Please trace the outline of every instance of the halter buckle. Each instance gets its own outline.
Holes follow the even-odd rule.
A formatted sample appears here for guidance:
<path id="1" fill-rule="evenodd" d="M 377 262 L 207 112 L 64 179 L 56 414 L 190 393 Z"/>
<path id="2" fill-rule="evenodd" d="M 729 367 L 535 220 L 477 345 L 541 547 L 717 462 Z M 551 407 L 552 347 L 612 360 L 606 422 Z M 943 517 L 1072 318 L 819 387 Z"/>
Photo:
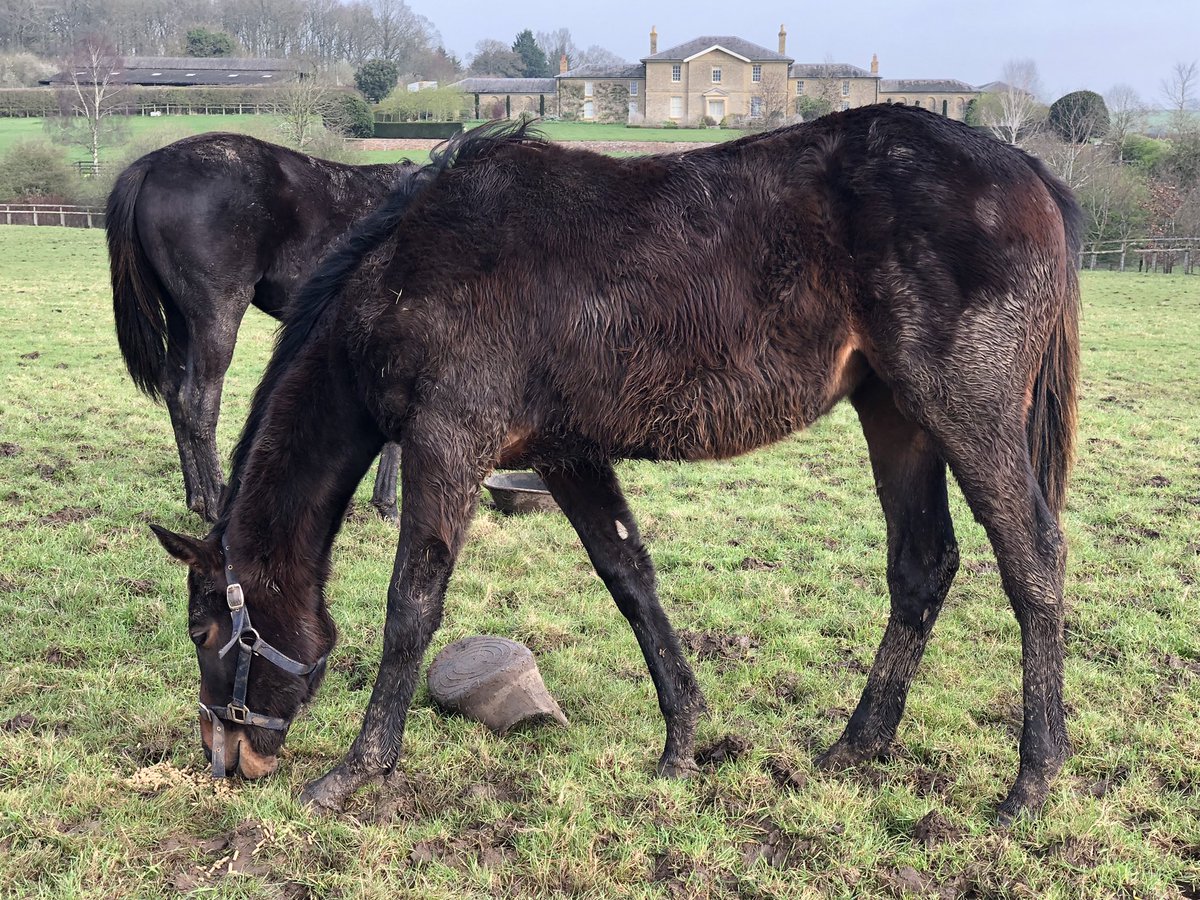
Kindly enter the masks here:
<path id="1" fill-rule="evenodd" d="M 226 591 L 228 608 L 233 612 L 244 607 L 244 594 L 240 583 L 236 582 L 228 585 Z"/>
<path id="2" fill-rule="evenodd" d="M 250 713 L 247 707 L 235 705 L 231 703 L 226 710 L 226 718 L 230 721 L 236 724 L 243 725 L 247 724 Z"/>

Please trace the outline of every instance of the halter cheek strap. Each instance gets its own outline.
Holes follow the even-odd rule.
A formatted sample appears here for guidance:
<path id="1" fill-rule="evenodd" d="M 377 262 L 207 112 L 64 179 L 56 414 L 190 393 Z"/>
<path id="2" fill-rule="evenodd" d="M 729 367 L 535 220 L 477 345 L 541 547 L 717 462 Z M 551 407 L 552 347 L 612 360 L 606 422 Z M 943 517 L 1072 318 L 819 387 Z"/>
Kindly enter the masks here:
<path id="1" fill-rule="evenodd" d="M 230 641 L 217 652 L 222 660 L 234 646 L 238 646 L 238 658 L 231 701 L 225 705 L 212 707 L 199 702 L 200 715 L 212 725 L 212 774 L 215 779 L 226 776 L 225 759 L 226 736 L 223 721 L 281 731 L 287 730 L 288 722 L 281 718 L 268 716 L 249 710 L 245 704 L 251 660 L 258 655 L 287 673 L 301 677 L 310 676 L 326 661 L 327 653 L 311 664 L 304 664 L 284 654 L 264 640 L 252 625 L 241 585 L 230 561 L 230 554 L 226 538 L 222 535 L 225 574 L 227 582 L 226 599 L 232 620 L 232 635 Z"/>

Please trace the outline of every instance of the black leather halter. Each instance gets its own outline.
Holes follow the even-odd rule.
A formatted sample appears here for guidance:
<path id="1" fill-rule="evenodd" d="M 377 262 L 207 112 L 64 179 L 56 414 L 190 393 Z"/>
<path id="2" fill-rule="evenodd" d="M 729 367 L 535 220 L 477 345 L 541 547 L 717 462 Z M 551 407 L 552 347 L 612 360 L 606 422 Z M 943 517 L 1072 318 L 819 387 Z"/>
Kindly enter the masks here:
<path id="1" fill-rule="evenodd" d="M 212 723 L 212 778 L 225 778 L 225 733 L 222 720 L 241 725 L 248 725 L 280 731 L 287 730 L 289 722 L 281 718 L 268 716 L 250 711 L 245 704 L 250 664 L 255 655 L 262 657 L 284 671 L 297 676 L 310 676 L 326 661 L 327 653 L 311 664 L 304 664 L 284 654 L 263 639 L 251 623 L 242 588 L 230 560 L 230 552 L 224 535 L 221 536 L 227 584 L 226 597 L 232 620 L 232 635 L 230 641 L 217 652 L 222 660 L 236 644 L 239 652 L 231 701 L 225 706 L 209 706 L 199 702 L 200 715 Z"/>

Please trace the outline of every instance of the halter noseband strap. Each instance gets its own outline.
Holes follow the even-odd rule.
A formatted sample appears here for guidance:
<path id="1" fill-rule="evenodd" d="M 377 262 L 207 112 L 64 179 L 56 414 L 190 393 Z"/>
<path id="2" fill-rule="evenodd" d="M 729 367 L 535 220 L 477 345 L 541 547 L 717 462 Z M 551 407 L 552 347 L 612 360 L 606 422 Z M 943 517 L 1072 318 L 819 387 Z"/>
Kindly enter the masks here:
<path id="1" fill-rule="evenodd" d="M 322 655 L 314 664 L 305 664 L 293 659 L 266 642 L 252 625 L 241 585 L 232 565 L 227 541 L 223 533 L 221 541 L 227 585 L 226 598 L 232 621 L 232 635 L 230 641 L 218 651 L 218 656 L 223 659 L 236 643 L 239 653 L 231 701 L 225 706 L 209 706 L 199 702 L 200 714 L 212 724 L 212 773 L 214 778 L 225 778 L 225 734 L 222 720 L 280 731 L 287 730 L 288 722 L 282 718 L 266 716 L 249 710 L 245 703 L 251 659 L 256 655 L 265 659 L 284 671 L 297 676 L 309 676 L 325 662 L 327 655 Z"/>

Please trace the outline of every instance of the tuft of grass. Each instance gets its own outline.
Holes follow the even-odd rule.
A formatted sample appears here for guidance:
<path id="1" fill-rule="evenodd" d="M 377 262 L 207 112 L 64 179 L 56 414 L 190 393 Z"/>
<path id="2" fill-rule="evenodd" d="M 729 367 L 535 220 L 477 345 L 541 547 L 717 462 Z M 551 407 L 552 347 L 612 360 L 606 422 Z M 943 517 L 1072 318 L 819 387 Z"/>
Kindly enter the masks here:
<path id="1" fill-rule="evenodd" d="M 952 504 L 964 562 L 916 682 L 891 760 L 837 776 L 815 771 L 810 760 L 837 736 L 860 691 L 887 616 L 883 526 L 854 413 L 843 405 L 806 433 L 735 461 L 690 465 L 623 464 L 619 471 L 659 569 L 662 599 L 677 628 L 728 638 L 718 655 L 694 661 L 712 711 L 699 727 L 701 745 L 736 734 L 742 751 L 683 785 L 652 777 L 664 734 L 652 687 L 634 640 L 562 517 L 503 518 L 482 503 L 449 590 L 445 622 L 432 650 L 475 632 L 528 642 L 572 726 L 497 738 L 475 723 L 439 714 L 422 688 L 409 717 L 402 780 L 362 791 L 343 817 L 316 819 L 296 802 L 300 787 L 335 763 L 355 736 L 374 676 L 396 534 L 369 512 L 367 484 L 336 544 L 330 602 L 342 637 L 320 696 L 291 732 L 279 773 L 264 782 L 210 784 L 195 732 L 196 669 L 186 632 L 184 576 L 149 535 L 148 521 L 195 534 L 205 530 L 186 510 L 169 419 L 128 382 L 115 343 L 100 232 L 0 227 L 0 702 L 0 897 L 157 897 L 180 891 L 221 896 L 606 897 L 883 897 L 910 894 L 1059 897 L 1195 897 L 1200 889 L 1200 475 L 1194 462 L 1200 449 L 1200 278 L 1084 273 L 1083 370 L 1080 451 L 1065 522 L 1070 541 L 1067 694 L 1074 751 L 1041 818 L 1001 832 L 992 825 L 993 806 L 1015 774 L 1020 639 L 983 534 L 956 493 Z M 269 351 L 274 322 L 251 311 L 243 327 L 225 393 L 220 442 L 229 451 Z"/>

